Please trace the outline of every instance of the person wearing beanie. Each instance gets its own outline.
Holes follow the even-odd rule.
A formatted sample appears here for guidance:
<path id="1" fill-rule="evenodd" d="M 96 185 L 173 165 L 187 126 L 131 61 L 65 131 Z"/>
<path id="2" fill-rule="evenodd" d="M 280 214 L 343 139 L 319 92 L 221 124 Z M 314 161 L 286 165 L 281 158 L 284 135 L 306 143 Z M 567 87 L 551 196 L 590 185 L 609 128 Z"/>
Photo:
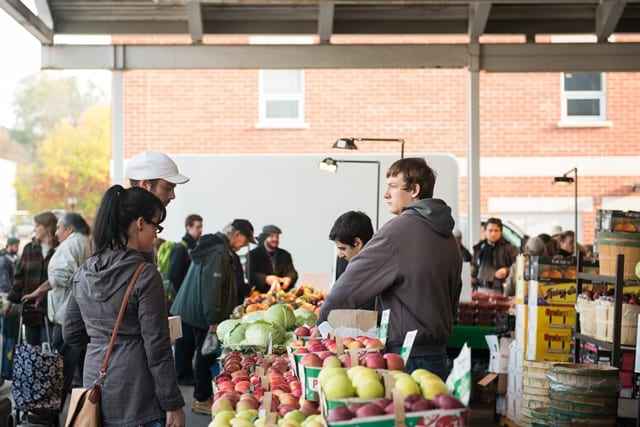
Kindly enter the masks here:
<path id="1" fill-rule="evenodd" d="M 274 225 L 268 225 L 263 228 L 262 232 L 258 237 L 258 246 L 249 253 L 249 259 L 250 283 L 257 290 L 261 292 L 265 292 L 281 290 L 288 291 L 294 287 L 298 278 L 298 274 L 293 264 L 292 258 L 289 252 L 279 247 L 280 241 L 281 229 Z"/>

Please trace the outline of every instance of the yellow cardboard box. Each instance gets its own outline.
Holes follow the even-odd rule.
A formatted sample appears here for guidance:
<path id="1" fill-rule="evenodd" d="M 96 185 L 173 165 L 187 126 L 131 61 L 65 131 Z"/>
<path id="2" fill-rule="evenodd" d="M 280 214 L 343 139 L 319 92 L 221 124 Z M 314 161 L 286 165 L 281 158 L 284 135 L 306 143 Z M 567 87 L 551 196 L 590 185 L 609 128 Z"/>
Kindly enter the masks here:
<path id="1" fill-rule="evenodd" d="M 529 335 L 527 345 L 527 360 L 534 361 L 549 361 L 566 362 L 571 360 L 572 356 L 572 348 L 573 334 L 571 329 L 551 329 L 545 332 L 535 334 L 534 328 L 529 328 Z"/>
<path id="2" fill-rule="evenodd" d="M 553 283 L 533 281 L 529 281 L 528 296 L 528 306 L 534 306 L 543 305 L 542 302 L 549 305 L 558 305 L 575 306 L 577 299 L 577 291 L 575 282 L 561 283 Z"/>
<path id="3" fill-rule="evenodd" d="M 576 323 L 576 310 L 574 307 L 566 306 L 555 306 L 551 305 L 547 306 L 530 307 L 528 311 L 529 315 L 529 328 L 536 328 L 536 335 L 552 329 L 566 329 L 574 327 Z"/>

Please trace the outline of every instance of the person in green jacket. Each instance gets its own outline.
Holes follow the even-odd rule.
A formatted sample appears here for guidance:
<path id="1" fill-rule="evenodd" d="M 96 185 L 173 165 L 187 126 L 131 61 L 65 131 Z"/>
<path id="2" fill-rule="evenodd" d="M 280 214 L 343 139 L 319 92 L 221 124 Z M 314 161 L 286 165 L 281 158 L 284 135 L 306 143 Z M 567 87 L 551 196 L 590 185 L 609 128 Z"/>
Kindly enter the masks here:
<path id="1" fill-rule="evenodd" d="M 191 252 L 191 264 L 186 276 L 171 308 L 171 313 L 178 316 L 193 329 L 196 347 L 194 401 L 191 409 L 196 413 L 210 414 L 213 394 L 211 372 L 209 368 L 213 362 L 212 358 L 203 356 L 201 351 L 207 335 L 214 332 L 218 323 L 229 318 L 233 310 L 250 293 L 250 285 L 245 282 L 241 264 L 236 252 L 251 242 L 255 242 L 253 234 L 253 227 L 249 221 L 244 219 L 237 219 L 224 228 L 221 233 L 202 235 L 197 245 Z"/>

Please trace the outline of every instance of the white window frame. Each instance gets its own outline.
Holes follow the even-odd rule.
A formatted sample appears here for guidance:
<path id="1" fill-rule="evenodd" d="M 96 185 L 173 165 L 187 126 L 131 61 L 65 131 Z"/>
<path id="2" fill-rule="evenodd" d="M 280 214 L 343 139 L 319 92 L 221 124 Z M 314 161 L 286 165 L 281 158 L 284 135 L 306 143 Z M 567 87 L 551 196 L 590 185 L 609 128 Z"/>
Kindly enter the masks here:
<path id="1" fill-rule="evenodd" d="M 300 72 L 301 84 L 301 91 L 297 94 L 278 95 L 264 93 L 264 70 L 259 70 L 259 115 L 258 122 L 256 126 L 259 129 L 308 129 L 309 125 L 305 121 L 305 75 L 304 70 L 294 70 Z M 308 45 L 317 43 L 317 37 L 313 36 L 251 36 L 249 39 L 249 44 L 256 45 Z M 266 107 L 267 101 L 292 100 L 298 101 L 298 117 L 294 119 L 289 118 L 285 119 L 275 119 L 266 117 Z"/>
<path id="2" fill-rule="evenodd" d="M 304 70 L 292 70 L 300 73 L 301 85 L 301 89 L 299 93 L 295 94 L 266 94 L 264 91 L 264 84 L 265 70 L 259 70 L 259 119 L 258 128 L 307 128 L 308 126 L 305 122 L 305 75 Z M 266 115 L 266 106 L 268 101 L 298 101 L 298 118 L 268 118 Z"/>
<path id="3" fill-rule="evenodd" d="M 561 121 L 565 123 L 581 123 L 606 122 L 607 116 L 606 76 L 604 72 L 600 72 L 601 82 L 601 91 L 565 91 L 565 76 L 567 73 L 561 73 Z M 575 116 L 567 114 L 568 104 L 568 100 L 579 100 L 581 99 L 597 99 L 599 103 L 599 115 L 585 116 Z"/>

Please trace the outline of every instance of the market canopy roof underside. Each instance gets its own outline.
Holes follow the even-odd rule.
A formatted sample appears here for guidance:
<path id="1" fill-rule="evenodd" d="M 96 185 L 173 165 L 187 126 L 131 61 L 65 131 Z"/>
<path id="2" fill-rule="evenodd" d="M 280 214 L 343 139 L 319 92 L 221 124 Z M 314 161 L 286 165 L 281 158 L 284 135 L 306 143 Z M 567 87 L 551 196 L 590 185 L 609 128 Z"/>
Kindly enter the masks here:
<path id="1" fill-rule="evenodd" d="M 559 68 L 579 70 L 589 68 L 577 63 L 575 57 L 590 57 L 594 68 L 605 70 L 602 66 L 610 62 L 613 71 L 640 70 L 640 45 L 633 43 L 606 43 L 612 33 L 640 33 L 640 0 L 528 0 L 463 1 L 459 0 L 194 0 L 35 0 L 39 12 L 35 15 L 18 0 L 0 0 L 0 5 L 43 43 L 43 68 L 247 68 L 257 66 L 279 68 L 320 68 L 407 67 L 467 67 L 473 54 L 479 57 L 479 68 L 491 71 L 541 71 Z M 171 52 L 164 46 L 164 58 L 150 46 L 111 46 L 109 51 L 87 47 L 83 49 L 54 45 L 54 34 L 119 35 L 145 34 L 162 35 L 190 35 L 192 46 L 171 46 Z M 355 41 L 331 45 L 332 35 L 444 35 L 467 36 L 455 45 L 408 45 L 396 52 L 389 46 L 363 46 Z M 295 48 L 295 59 L 286 46 L 216 46 L 215 39 L 202 43 L 205 35 L 318 35 L 319 45 Z M 583 46 L 572 46 L 535 43 L 535 36 L 542 34 L 594 34 L 599 42 Z M 476 46 L 479 36 L 484 35 L 524 34 L 527 42 Z M 214 58 L 223 56 L 233 51 L 234 60 L 219 61 Z M 525 61 L 517 66 L 509 65 L 512 61 Z M 196 59 L 185 62 L 185 55 Z"/>

